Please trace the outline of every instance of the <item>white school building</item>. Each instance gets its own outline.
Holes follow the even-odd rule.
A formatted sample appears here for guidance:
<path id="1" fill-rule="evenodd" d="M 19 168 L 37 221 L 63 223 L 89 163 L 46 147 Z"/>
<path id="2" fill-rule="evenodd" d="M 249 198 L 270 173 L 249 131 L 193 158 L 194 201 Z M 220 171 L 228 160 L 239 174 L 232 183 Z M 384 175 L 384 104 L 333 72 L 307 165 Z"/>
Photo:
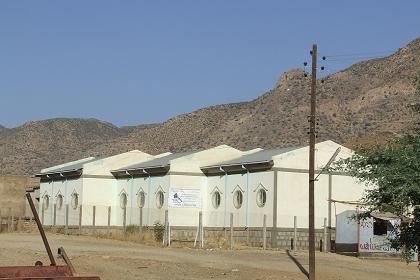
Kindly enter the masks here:
<path id="1" fill-rule="evenodd" d="M 168 210 L 168 221 L 171 227 L 196 227 L 198 223 L 198 212 L 203 212 L 203 227 L 224 229 L 230 226 L 230 216 L 233 212 L 233 227 L 244 228 L 262 227 L 263 218 L 266 214 L 266 226 L 276 230 L 293 228 L 296 215 L 298 228 L 308 228 L 308 146 L 291 148 L 271 149 L 256 149 L 248 151 L 242 151 L 225 145 L 205 150 L 180 153 L 167 153 L 155 156 L 138 151 L 133 151 L 102 159 L 88 158 L 42 170 L 37 176 L 41 177 L 40 194 L 41 198 L 40 209 L 42 213 L 44 225 L 64 225 L 67 217 L 68 225 L 78 225 L 80 217 L 83 225 L 92 225 L 93 219 L 96 226 L 119 226 L 133 224 L 138 225 L 141 221 L 144 226 L 152 226 L 157 222 L 164 223 L 165 210 Z M 344 173 L 326 171 L 319 176 L 315 184 L 315 226 L 319 229 L 323 228 L 325 217 L 330 227 L 335 228 L 335 216 L 347 210 L 354 210 L 355 206 L 350 204 L 334 203 L 334 201 L 359 201 L 366 187 Z M 325 166 L 336 151 L 340 149 L 335 160 L 347 158 L 353 154 L 351 150 L 332 141 L 326 141 L 316 144 L 316 169 L 319 173 Z"/>

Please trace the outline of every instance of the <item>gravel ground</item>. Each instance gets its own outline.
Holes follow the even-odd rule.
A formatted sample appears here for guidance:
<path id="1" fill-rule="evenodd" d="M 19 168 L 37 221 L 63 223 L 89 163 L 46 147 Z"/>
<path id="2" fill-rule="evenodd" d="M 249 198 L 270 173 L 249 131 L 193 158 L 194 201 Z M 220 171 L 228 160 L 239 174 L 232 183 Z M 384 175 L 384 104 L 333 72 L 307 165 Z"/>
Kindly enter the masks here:
<path id="1" fill-rule="evenodd" d="M 56 234 L 48 234 L 48 239 L 54 252 L 62 245 L 65 249 L 77 271 L 82 275 L 99 275 L 103 280 L 110 279 L 275 279 L 307 279 L 295 262 L 301 264 L 303 268 L 307 270 L 307 252 L 298 252 L 292 255 L 296 262 L 284 251 L 264 251 L 255 249 L 233 250 L 203 250 L 184 248 L 163 248 L 143 245 L 134 243 L 83 236 L 67 236 Z M 407 265 L 403 262 L 395 260 L 369 260 L 332 254 L 318 253 L 317 258 L 317 279 L 325 280 L 334 279 L 351 280 L 364 279 L 375 280 L 420 279 L 420 272 L 414 263 Z M 41 260 L 45 264 L 49 263 L 39 234 L 10 233 L 12 234 L 0 234 L 0 266 L 15 265 L 33 265 L 36 260 Z"/>

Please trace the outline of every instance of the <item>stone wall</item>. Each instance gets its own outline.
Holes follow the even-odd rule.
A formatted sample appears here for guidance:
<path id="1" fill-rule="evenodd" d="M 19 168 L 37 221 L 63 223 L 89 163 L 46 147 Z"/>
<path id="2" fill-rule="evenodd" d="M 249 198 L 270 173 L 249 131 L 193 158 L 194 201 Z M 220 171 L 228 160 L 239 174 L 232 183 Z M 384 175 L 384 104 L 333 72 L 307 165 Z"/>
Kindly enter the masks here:
<path id="1" fill-rule="evenodd" d="M 263 247 L 263 228 L 234 228 L 234 233 L 233 235 L 234 243 L 257 247 Z M 294 228 L 278 228 L 274 231 L 270 228 L 267 228 L 266 241 L 267 248 L 273 247 L 274 248 L 291 248 L 291 241 L 294 236 Z M 197 228 L 181 227 L 173 227 L 171 230 L 171 239 L 177 241 L 194 241 L 197 233 Z M 204 240 L 211 240 L 224 239 L 229 242 L 230 236 L 230 228 L 204 228 Z M 307 229 L 298 228 L 297 231 L 297 240 L 294 242 L 297 249 L 307 249 L 309 244 L 308 243 L 309 234 Z M 317 250 L 320 246 L 320 242 L 323 238 L 323 229 L 317 229 L 315 236 Z M 335 238 L 335 229 L 332 229 L 331 236 L 333 241 Z M 276 232 L 276 237 L 272 238 L 272 232 Z"/>
<path id="2" fill-rule="evenodd" d="M 233 243 L 237 246 L 244 245 L 254 247 L 263 247 L 263 228 L 234 228 Z M 267 228 L 266 239 L 266 244 L 267 248 L 291 249 L 291 241 L 294 235 L 294 228 L 278 228 L 274 231 L 270 228 Z M 204 229 L 204 246 L 213 245 L 217 243 L 226 245 L 230 245 L 230 228 L 214 228 L 209 227 Z M 190 242 L 194 242 L 197 235 L 197 227 L 171 227 L 171 241 Z M 82 226 L 82 234 L 99 234 L 106 235 L 110 230 L 123 232 L 123 227 L 119 226 L 113 226 L 109 227 L 103 226 Z M 297 228 L 297 241 L 295 244 L 295 249 L 308 249 L 308 240 L 309 234 L 307 229 Z M 316 229 L 316 250 L 320 249 L 320 241 L 324 238 L 323 229 Z M 68 226 L 68 234 L 80 234 L 79 227 L 75 226 Z M 64 226 L 43 226 L 47 229 L 55 229 L 61 232 L 65 232 Z M 335 241 L 335 230 L 333 227 L 331 234 L 331 239 Z M 144 227 L 144 231 L 149 230 L 153 231 L 153 227 Z M 277 232 L 275 239 L 272 239 L 272 232 Z"/>

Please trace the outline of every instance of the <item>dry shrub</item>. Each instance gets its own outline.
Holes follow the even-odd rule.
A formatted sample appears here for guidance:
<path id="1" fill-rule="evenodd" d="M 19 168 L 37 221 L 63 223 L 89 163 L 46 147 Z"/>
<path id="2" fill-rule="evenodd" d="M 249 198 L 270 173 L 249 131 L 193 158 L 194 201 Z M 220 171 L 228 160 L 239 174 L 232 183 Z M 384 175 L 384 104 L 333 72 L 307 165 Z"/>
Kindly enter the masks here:
<path id="1" fill-rule="evenodd" d="M 143 227 L 143 235 L 141 238 L 139 232 L 139 226 L 130 225 L 126 227 L 125 233 L 122 229 L 110 229 L 109 235 L 108 232 L 99 232 L 95 235 L 99 238 L 111 239 L 145 244 L 150 245 L 159 245 L 160 243 L 155 241 L 153 231 Z"/>

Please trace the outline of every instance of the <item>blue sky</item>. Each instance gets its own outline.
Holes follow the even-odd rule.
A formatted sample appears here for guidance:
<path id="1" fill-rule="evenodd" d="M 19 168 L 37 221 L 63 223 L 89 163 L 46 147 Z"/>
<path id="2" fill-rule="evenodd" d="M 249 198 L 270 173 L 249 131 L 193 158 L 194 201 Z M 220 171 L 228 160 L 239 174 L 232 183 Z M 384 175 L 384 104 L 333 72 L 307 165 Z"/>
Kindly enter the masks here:
<path id="1" fill-rule="evenodd" d="M 244 1 L 63 1 L 29 1 L 0 1 L 0 124 L 9 127 L 20 125 L 27 121 L 58 117 L 98 118 L 120 126 L 163 121 L 178 114 L 185 113 L 210 105 L 251 100 L 271 89 L 280 75 L 291 68 L 301 67 L 303 61 L 309 59 L 308 52 L 313 42 L 317 42 L 320 52 L 327 55 L 396 50 L 420 35 L 420 1 Z M 332 71 L 341 69 L 356 61 L 330 62 Z"/>

